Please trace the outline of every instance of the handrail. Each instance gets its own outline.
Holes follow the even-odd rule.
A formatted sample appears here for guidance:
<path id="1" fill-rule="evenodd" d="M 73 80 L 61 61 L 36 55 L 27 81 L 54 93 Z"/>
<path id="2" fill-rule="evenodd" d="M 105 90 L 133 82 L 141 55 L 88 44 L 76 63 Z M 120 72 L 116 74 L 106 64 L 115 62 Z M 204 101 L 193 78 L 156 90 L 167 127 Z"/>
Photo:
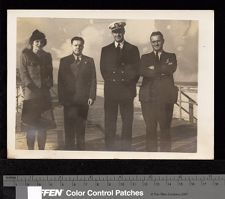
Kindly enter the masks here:
<path id="1" fill-rule="evenodd" d="M 182 110 L 188 114 L 189 114 L 189 111 L 183 107 L 181 107 Z M 197 119 L 193 114 L 193 118 L 197 121 Z M 176 103 L 177 106 L 180 106 L 178 105 L 180 104 Z"/>
<path id="2" fill-rule="evenodd" d="M 182 110 L 183 111 L 189 115 L 189 121 L 192 123 L 197 122 L 197 118 L 194 115 L 194 105 L 197 106 L 199 104 L 181 89 L 185 87 L 185 86 L 178 85 L 179 89 L 178 98 L 176 105 L 179 107 L 179 118 L 181 119 L 183 118 L 182 114 Z M 24 96 L 20 94 L 19 91 L 20 86 L 24 85 L 20 83 L 17 83 L 17 87 L 16 104 L 16 111 L 18 112 L 21 110 L 22 106 L 19 101 L 19 97 L 20 98 Z M 52 94 L 54 95 L 52 99 L 53 99 L 53 106 L 57 106 L 58 104 L 57 97 L 57 93 L 54 89 L 54 86 L 51 90 Z M 184 103 L 188 103 L 188 109 L 181 105 Z M 189 100 L 187 101 L 182 100 L 182 96 L 186 97 Z"/>
<path id="3" fill-rule="evenodd" d="M 51 88 L 51 92 L 57 97 L 57 93 L 56 92 L 54 89 L 54 88 L 55 87 Z"/>
<path id="4" fill-rule="evenodd" d="M 188 114 L 189 116 L 189 121 L 192 123 L 197 122 L 197 118 L 194 115 L 194 105 L 198 106 L 198 103 L 183 91 L 182 92 L 182 87 L 184 86 L 178 85 L 179 91 L 179 95 L 177 96 L 179 96 L 176 104 L 179 108 L 180 112 L 179 110 L 180 119 L 184 118 L 182 116 L 182 110 Z M 182 103 L 188 103 L 189 110 L 188 110 L 182 106 Z M 188 102 L 186 102 L 182 100 L 182 96 L 186 97 L 188 100 Z"/>
<path id="5" fill-rule="evenodd" d="M 196 101 L 192 99 L 192 98 L 182 91 L 181 92 L 182 94 L 190 100 L 193 104 L 198 105 Z"/>
<path id="6" fill-rule="evenodd" d="M 22 98 L 24 98 L 24 96 L 20 94 L 19 93 L 19 89 L 21 85 L 22 87 L 22 84 L 17 84 L 16 87 L 16 112 L 19 112 L 19 109 L 22 109 L 22 105 L 20 103 L 19 105 L 19 100 L 20 96 Z"/>

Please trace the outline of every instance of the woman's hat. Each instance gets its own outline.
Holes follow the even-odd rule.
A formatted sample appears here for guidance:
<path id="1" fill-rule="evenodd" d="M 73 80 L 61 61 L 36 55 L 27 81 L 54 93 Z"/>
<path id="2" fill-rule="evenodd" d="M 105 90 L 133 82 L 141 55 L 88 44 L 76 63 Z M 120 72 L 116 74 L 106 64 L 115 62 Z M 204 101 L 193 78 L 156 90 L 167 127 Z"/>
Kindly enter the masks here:
<path id="1" fill-rule="evenodd" d="M 47 43 L 47 41 L 44 33 L 40 32 L 37 28 L 35 31 L 34 30 L 31 36 L 29 42 L 31 46 L 33 43 L 33 41 L 38 40 L 42 40 L 42 43 L 44 47 Z"/>

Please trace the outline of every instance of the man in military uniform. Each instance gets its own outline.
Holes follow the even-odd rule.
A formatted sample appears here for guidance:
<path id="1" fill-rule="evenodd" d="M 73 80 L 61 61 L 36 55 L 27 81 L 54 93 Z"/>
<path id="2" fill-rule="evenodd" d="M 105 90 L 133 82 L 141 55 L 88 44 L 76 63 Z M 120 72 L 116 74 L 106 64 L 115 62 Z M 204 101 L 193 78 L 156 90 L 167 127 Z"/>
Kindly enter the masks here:
<path id="1" fill-rule="evenodd" d="M 65 149 L 70 150 L 76 149 L 79 150 L 85 150 L 85 128 L 88 112 L 89 106 L 93 104 L 96 97 L 96 77 L 95 66 L 93 58 L 83 55 L 82 53 L 84 46 L 84 39 L 76 36 L 71 39 L 72 54 L 65 57 L 60 60 L 60 63 L 58 75 L 58 91 L 59 101 L 64 107 L 64 117 L 65 139 Z M 75 138 L 75 136 L 77 145 L 75 149 Z"/>
<path id="2" fill-rule="evenodd" d="M 121 149 L 126 151 L 131 150 L 132 136 L 133 110 L 133 101 L 136 94 L 136 84 L 138 80 L 139 76 L 139 69 L 140 57 L 139 52 L 137 47 L 131 44 L 124 40 L 125 31 L 124 26 L 127 24 L 124 22 L 115 22 L 111 24 L 110 23 L 109 28 L 112 32 L 114 38 L 114 42 L 102 48 L 100 64 L 101 73 L 104 80 L 104 95 L 105 99 L 104 103 L 105 115 L 105 138 L 106 146 L 107 150 L 116 150 L 115 144 L 116 132 L 116 126 L 117 120 L 118 110 L 119 108 L 122 120 L 121 148 Z"/>
<path id="3" fill-rule="evenodd" d="M 177 88 L 174 84 L 173 73 L 176 71 L 177 65 L 176 55 L 173 53 L 168 53 L 163 50 L 164 38 L 161 32 L 157 31 L 152 33 L 150 37 L 150 41 L 154 52 L 142 55 L 141 60 L 140 75 L 143 76 L 143 80 L 141 88 L 139 93 L 139 97 L 141 102 L 143 116 L 146 124 L 146 145 L 147 151 L 151 151 L 155 152 L 158 151 L 158 144 L 157 127 L 158 123 L 160 127 L 159 138 L 160 136 L 160 151 L 166 152 L 171 151 L 171 140 L 170 129 L 173 112 L 174 103 L 176 103 L 177 99 Z"/>

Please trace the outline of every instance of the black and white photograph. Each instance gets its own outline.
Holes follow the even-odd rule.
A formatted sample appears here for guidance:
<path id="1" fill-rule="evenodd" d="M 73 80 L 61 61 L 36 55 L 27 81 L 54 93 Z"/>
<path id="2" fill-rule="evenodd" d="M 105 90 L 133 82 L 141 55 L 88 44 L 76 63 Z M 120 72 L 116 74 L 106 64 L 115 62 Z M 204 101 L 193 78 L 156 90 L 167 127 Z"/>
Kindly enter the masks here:
<path id="1" fill-rule="evenodd" d="M 214 149 L 214 28 L 214 11 L 144 10 L 88 10 L 8 10 L 7 29 L 7 68 L 8 72 L 7 93 L 7 144 L 8 158 L 47 159 L 213 159 Z"/>

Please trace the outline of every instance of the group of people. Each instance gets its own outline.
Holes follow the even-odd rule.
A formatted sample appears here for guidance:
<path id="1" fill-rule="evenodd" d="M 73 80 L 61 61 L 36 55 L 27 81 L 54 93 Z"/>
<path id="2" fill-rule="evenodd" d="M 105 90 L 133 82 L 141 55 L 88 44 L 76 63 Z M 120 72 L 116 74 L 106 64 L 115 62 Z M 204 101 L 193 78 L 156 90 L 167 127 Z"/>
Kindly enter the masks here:
<path id="1" fill-rule="evenodd" d="M 160 150 L 166 152 L 171 151 L 171 134 L 170 129 L 174 105 L 177 99 L 177 89 L 174 83 L 173 74 L 176 70 L 177 66 L 176 54 L 163 51 L 164 39 L 163 34 L 159 31 L 153 32 L 150 36 L 150 41 L 153 51 L 150 53 L 140 56 L 137 46 L 130 44 L 124 39 L 126 22 L 118 21 L 109 25 L 114 41 L 110 44 L 102 48 L 100 62 L 100 69 L 104 82 L 104 117 L 105 143 L 107 151 L 128 151 L 132 150 L 132 130 L 134 110 L 134 99 L 136 96 L 136 85 L 141 75 L 143 78 L 139 93 L 139 98 L 146 127 L 146 151 L 156 152 Z M 85 41 L 82 37 L 75 36 L 71 40 L 72 54 L 65 57 L 60 60 L 58 76 L 58 94 L 59 102 L 64 106 L 65 150 L 85 150 L 85 129 L 89 106 L 93 105 L 96 99 L 96 75 L 95 66 L 93 58 L 87 56 L 82 53 Z M 47 43 L 44 33 L 36 29 L 32 34 L 29 41 L 31 48 L 23 50 L 22 54 L 20 67 L 21 77 L 25 87 L 25 95 L 23 111 L 22 116 L 22 121 L 26 125 L 28 149 L 34 149 L 35 137 L 36 131 L 39 149 L 44 149 L 46 141 L 46 132 L 50 127 L 43 122 L 46 111 L 51 109 L 51 101 L 49 89 L 53 86 L 53 71 L 51 54 L 44 51 L 43 48 Z M 116 137 L 116 133 L 118 110 L 120 111 L 122 122 L 122 129 L 119 149 Z M 157 125 L 159 124 L 160 130 L 157 134 Z M 50 114 L 52 120 L 54 120 L 53 114 Z M 36 105 L 36 109 L 32 108 Z"/>

